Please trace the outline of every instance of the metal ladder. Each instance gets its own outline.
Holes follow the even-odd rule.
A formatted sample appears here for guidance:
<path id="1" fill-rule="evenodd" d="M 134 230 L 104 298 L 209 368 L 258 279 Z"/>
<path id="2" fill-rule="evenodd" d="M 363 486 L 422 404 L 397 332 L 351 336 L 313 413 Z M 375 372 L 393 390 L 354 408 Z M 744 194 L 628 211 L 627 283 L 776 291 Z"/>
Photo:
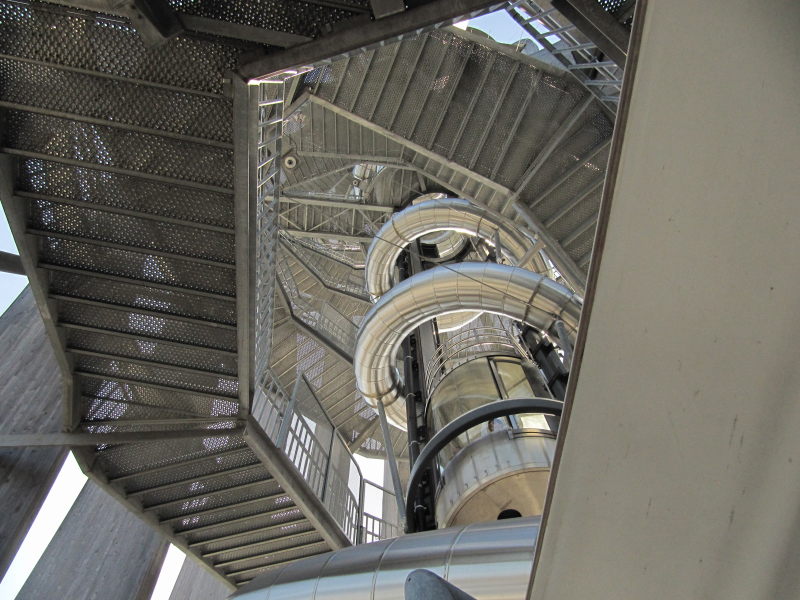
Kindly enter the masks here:
<path id="1" fill-rule="evenodd" d="M 565 67 L 573 76 L 579 82 L 615 114 L 619 101 L 624 69 L 613 61 L 603 56 L 602 51 L 561 14 L 554 8 L 544 9 L 531 0 L 517 0 L 509 3 L 505 10 L 533 39 Z"/>

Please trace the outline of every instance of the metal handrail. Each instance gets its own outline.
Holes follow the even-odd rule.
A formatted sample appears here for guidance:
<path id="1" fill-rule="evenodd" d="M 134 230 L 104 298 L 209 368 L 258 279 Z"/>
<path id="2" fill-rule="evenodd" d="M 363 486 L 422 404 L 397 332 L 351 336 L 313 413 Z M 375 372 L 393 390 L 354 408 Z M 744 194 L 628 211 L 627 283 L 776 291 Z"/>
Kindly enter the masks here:
<path id="1" fill-rule="evenodd" d="M 524 413 L 534 413 L 555 415 L 561 417 L 564 402 L 547 398 L 529 398 L 525 399 L 508 399 L 482 405 L 456 418 L 436 433 L 423 448 L 411 471 L 408 482 L 406 506 L 406 533 L 414 533 L 414 511 L 420 506 L 417 500 L 417 496 L 423 475 L 440 451 L 458 436 L 475 426 L 495 418 Z"/>
<path id="2" fill-rule="evenodd" d="M 587 42 L 583 36 L 578 37 L 571 32 L 578 30 L 569 21 L 554 9 L 543 9 L 533 0 L 517 0 L 507 4 L 506 11 L 534 40 L 564 66 L 581 84 L 601 101 L 611 112 L 616 112 L 620 94 L 623 66 L 607 60 L 599 60 L 595 55 L 599 50 L 591 40 Z M 546 38 L 555 37 L 565 45 L 561 48 Z M 543 32 L 536 28 L 533 23 L 541 24 Z M 563 25 L 555 16 L 560 16 L 567 25 Z M 591 77 L 587 72 L 595 72 L 599 77 Z M 530 16 L 525 17 L 519 10 Z M 573 55 L 572 61 L 567 55 Z"/>
<path id="3" fill-rule="evenodd" d="M 519 344 L 506 329 L 495 327 L 485 326 L 467 329 L 457 333 L 445 342 L 438 346 L 434 354 L 427 362 L 424 369 L 425 384 L 428 398 L 444 376 L 462 364 L 487 353 L 515 356 L 521 356 L 519 349 Z"/>
<path id="4" fill-rule="evenodd" d="M 371 514 L 365 511 L 365 486 L 369 485 L 378 489 L 384 494 L 395 496 L 392 492 L 381 486 L 365 479 L 354 455 L 323 407 L 305 376 L 301 374 L 297 379 L 292 393 L 280 412 L 278 428 L 272 438 L 278 448 L 284 452 L 315 494 L 326 507 L 351 542 L 357 544 L 399 534 L 399 525 Z M 346 473 L 339 472 L 333 459 L 335 453 L 346 452 L 348 468 Z M 308 421 L 321 424 L 329 430 L 331 438 L 327 444 L 315 431 Z M 357 475 L 358 493 L 354 492 L 350 485 L 350 475 L 354 466 Z"/>

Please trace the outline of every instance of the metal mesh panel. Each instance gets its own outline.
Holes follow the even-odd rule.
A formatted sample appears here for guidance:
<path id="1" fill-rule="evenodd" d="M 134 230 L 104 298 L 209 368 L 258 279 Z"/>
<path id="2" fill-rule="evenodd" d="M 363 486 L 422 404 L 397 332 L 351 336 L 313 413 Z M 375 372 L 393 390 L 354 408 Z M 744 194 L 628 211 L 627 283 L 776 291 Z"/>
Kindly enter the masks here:
<path id="1" fill-rule="evenodd" d="M 91 400 L 83 415 L 96 419 L 100 418 L 111 419 L 127 415 L 129 410 L 135 410 L 140 414 L 150 417 L 161 417 L 166 413 L 178 416 L 182 415 L 192 417 L 218 417 L 222 418 L 237 415 L 239 408 L 238 403 L 232 399 L 201 396 L 190 391 L 168 390 L 150 387 L 145 384 L 120 383 L 111 379 L 77 375 L 76 378 L 81 394 Z"/>
<path id="2" fill-rule="evenodd" d="M 259 531 L 240 534 L 230 538 L 216 541 L 212 540 L 204 543 L 200 543 L 198 549 L 203 555 L 219 552 L 238 547 L 267 542 L 285 537 L 290 537 L 300 534 L 315 531 L 313 525 L 309 522 L 305 520 L 298 522 L 292 522 L 282 525 L 268 526 Z"/>
<path id="3" fill-rule="evenodd" d="M 523 197 L 536 198 L 572 166 L 579 162 L 593 150 L 611 136 L 613 125 L 604 114 L 595 108 L 590 108 L 585 115 L 574 128 L 572 133 L 552 154 L 539 170 L 537 175 L 523 191 Z M 570 197 L 560 197 L 556 194 L 551 194 L 544 203 L 534 209 L 538 215 L 548 215 L 555 211 L 561 202 L 568 201 Z M 593 162 L 591 167 L 583 170 L 578 176 L 577 186 L 587 185 L 590 181 L 598 176 L 598 172 L 593 168 L 601 168 L 600 164 Z M 602 170 L 606 169 L 603 163 Z"/>
<path id="4" fill-rule="evenodd" d="M 602 194 L 602 185 L 561 218 L 550 226 L 549 229 L 556 239 L 562 239 L 568 235 L 588 219 L 598 214 L 600 202 Z"/>
<path id="5" fill-rule="evenodd" d="M 429 81 L 423 81 L 425 88 L 415 90 L 425 102 L 424 107 L 419 115 L 414 119 L 416 123 L 408 122 L 410 139 L 425 147 L 430 148 L 444 113 L 450 109 L 455 92 L 461 79 L 461 74 L 473 49 L 473 45 L 465 40 L 442 31 L 434 31 L 429 34 L 430 42 L 440 55 L 441 63 L 434 78 Z M 402 115 L 398 119 L 402 124 Z"/>
<path id="6" fill-rule="evenodd" d="M 161 46 L 146 48 L 140 37 L 132 27 L 116 19 L 107 19 L 73 9 L 68 11 L 39 3 L 4 1 L 0 5 L 0 21 L 3 31 L 0 41 L 0 53 L 133 79 L 137 79 L 221 94 L 223 86 L 222 72 L 236 68 L 238 57 L 248 46 L 241 48 L 229 46 L 206 39 L 179 37 L 168 40 Z"/>
<path id="7" fill-rule="evenodd" d="M 71 296 L 131 307 L 139 307 L 162 313 L 168 318 L 171 314 L 183 317 L 194 318 L 233 325 L 236 323 L 235 305 L 234 301 L 219 300 L 176 291 L 154 288 L 138 283 L 127 283 L 74 273 L 52 270 L 50 274 L 50 294 Z"/>
<path id="8" fill-rule="evenodd" d="M 293 502 L 287 494 L 274 498 L 263 498 L 237 506 L 232 506 L 210 513 L 186 516 L 172 523 L 173 528 L 176 533 L 183 534 L 189 530 L 214 524 L 221 524 L 228 521 L 244 517 L 254 516 L 263 513 L 279 509 L 293 507 Z"/>
<path id="9" fill-rule="evenodd" d="M 187 367 L 236 377 L 237 371 L 236 357 L 211 350 L 164 344 L 147 339 L 132 339 L 75 329 L 66 328 L 67 349 L 76 349 L 156 362 L 182 367 Z"/>
<path id="10" fill-rule="evenodd" d="M 6 145 L 16 149 L 161 176 L 227 188 L 232 188 L 233 156 L 229 150 L 103 126 L 77 122 L 67 119 L 9 110 L 7 114 Z"/>
<path id="11" fill-rule="evenodd" d="M 319 544 L 324 543 L 317 532 L 313 531 L 302 533 L 295 531 L 293 537 L 268 540 L 241 548 L 234 549 L 214 555 L 212 559 L 215 564 L 237 561 L 236 565 L 231 565 L 225 568 L 246 568 L 255 561 L 266 562 L 273 562 L 275 558 L 282 557 L 283 551 L 292 549 L 297 546 L 315 543 Z M 271 556 L 264 557 L 265 553 Z"/>
<path id="12" fill-rule="evenodd" d="M 413 139 L 418 142 L 413 136 L 418 120 L 425 108 L 429 90 L 437 85 L 437 77 L 450 48 L 439 39 L 427 35 L 423 52 L 412 73 L 408 86 L 408 90 L 394 118 L 392 130 L 407 139 Z M 423 134 L 428 132 L 419 132 Z"/>
<path id="13" fill-rule="evenodd" d="M 246 467 L 242 470 L 236 470 L 232 473 L 221 473 L 211 477 L 206 476 L 184 477 L 179 479 L 183 483 L 135 494 L 144 506 L 153 506 L 169 502 L 178 501 L 203 494 L 208 494 L 234 487 L 269 480 L 269 475 L 262 465 L 259 463 L 253 466 Z M 279 487 L 277 483 L 273 483 L 273 488 L 267 493 L 276 493 Z"/>
<path id="14" fill-rule="evenodd" d="M 589 252 L 592 248 L 596 226 L 596 221 L 583 233 L 568 244 L 565 244 L 565 248 L 574 259 L 578 260 Z"/>
<path id="15" fill-rule="evenodd" d="M 230 234 L 200 230 L 195 228 L 98 211 L 36 198 L 29 203 L 29 226 L 36 229 L 147 249 L 151 248 L 166 252 L 234 264 L 234 236 Z"/>
<path id="16" fill-rule="evenodd" d="M 425 35 L 420 37 L 411 38 L 400 43 L 394 66 L 391 73 L 390 79 L 383 91 L 383 95 L 378 104 L 373 117 L 373 121 L 383 127 L 388 128 L 398 109 L 411 78 L 426 39 Z M 411 90 L 412 95 L 416 90 Z"/>
<path id="17" fill-rule="evenodd" d="M 162 283 L 184 288 L 220 294 L 233 297 L 235 293 L 235 274 L 233 269 L 218 267 L 171 258 L 111 248 L 56 238 L 45 237 L 40 240 L 40 260 L 45 263 L 129 278 L 145 282 Z"/>
<path id="18" fill-rule="evenodd" d="M 238 391 L 238 380 L 213 375 L 205 376 L 198 373 L 187 373 L 172 369 L 127 362 L 119 359 L 109 359 L 88 355 L 78 354 L 74 362 L 75 368 L 83 372 L 106 375 L 111 378 L 120 378 L 208 393 L 226 397 L 235 398 Z"/>
<path id="19" fill-rule="evenodd" d="M 158 467 L 172 465 L 182 468 L 179 463 L 188 459 L 207 457 L 212 458 L 224 450 L 244 448 L 245 442 L 239 433 L 232 433 L 228 436 L 218 437 L 162 440 L 157 442 L 150 441 L 138 444 L 113 445 L 96 451 L 95 455 L 104 472 L 111 478 L 127 475 Z"/>
<path id="20" fill-rule="evenodd" d="M 192 494 L 176 502 L 149 510 L 161 520 L 173 520 L 179 517 L 188 517 L 204 511 L 216 510 L 257 499 L 266 499 L 282 492 L 279 485 L 274 480 L 255 482 L 247 487 L 236 487 L 227 490 L 223 489 L 216 492 L 203 493 L 202 495 Z"/>
<path id="21" fill-rule="evenodd" d="M 255 559 L 248 561 L 243 561 L 232 566 L 223 568 L 223 572 L 228 573 L 233 580 L 237 582 L 246 581 L 251 579 L 268 568 L 273 563 L 282 563 L 308 557 L 328 551 L 327 543 L 320 541 L 312 546 L 308 547 L 284 551 L 279 554 L 277 553 L 265 559 Z"/>
<path id="22" fill-rule="evenodd" d="M 20 160 L 16 185 L 19 190 L 61 198 L 97 204 L 119 209 L 139 212 L 166 218 L 233 229 L 233 199 L 230 195 L 166 185 L 131 176 L 121 175 L 88 168 L 69 166 L 49 161 L 28 158 Z"/>
<path id="23" fill-rule="evenodd" d="M 243 24 L 259 28 L 285 32 L 312 37 L 316 37 L 323 31 L 325 26 L 368 11 L 368 7 L 363 0 L 351 0 L 337 3 L 339 7 L 327 6 L 323 3 L 303 2 L 287 2 L 279 0 L 206 0 L 198 2 L 187 2 L 183 0 L 169 0 L 170 4 L 179 12 L 218 20 Z M 354 10 L 345 10 L 344 5 L 351 5 Z"/>
<path id="24" fill-rule="evenodd" d="M 59 320 L 64 323 L 93 327 L 182 343 L 191 344 L 231 351 L 236 351 L 237 336 L 235 330 L 225 329 L 178 321 L 125 309 L 119 310 L 86 305 L 62 300 L 59 304 Z"/>
<path id="25" fill-rule="evenodd" d="M 81 396 L 81 415 L 86 423 L 93 421 L 119 421 L 123 426 L 125 421 L 136 422 L 143 420 L 160 419 L 164 422 L 168 420 L 202 418 L 197 413 L 168 406 L 155 406 L 138 403 L 133 400 L 128 400 L 132 394 L 125 398 L 121 392 L 119 399 L 97 398 Z"/>
<path id="26" fill-rule="evenodd" d="M 219 523 L 200 531 L 194 531 L 188 530 L 182 534 L 191 545 L 204 544 L 208 541 L 234 535 L 243 534 L 258 529 L 291 522 L 303 517 L 302 513 L 298 508 L 291 506 L 270 514 L 258 513 L 245 520 L 233 523 Z"/>
<path id="27" fill-rule="evenodd" d="M 230 142 L 232 117 L 230 100 L 174 91 L 112 79 L 97 77 L 44 65 L 8 59 L 0 57 L 0 100 L 115 122 L 223 142 Z"/>
<path id="28" fill-rule="evenodd" d="M 177 464 L 171 469 L 148 473 L 143 473 L 127 480 L 121 484 L 128 493 L 135 493 L 140 490 L 144 490 L 158 486 L 166 485 L 195 477 L 200 477 L 256 463 L 261 464 L 249 448 L 245 447 L 223 455 L 211 454 L 202 461 L 188 464 Z"/>

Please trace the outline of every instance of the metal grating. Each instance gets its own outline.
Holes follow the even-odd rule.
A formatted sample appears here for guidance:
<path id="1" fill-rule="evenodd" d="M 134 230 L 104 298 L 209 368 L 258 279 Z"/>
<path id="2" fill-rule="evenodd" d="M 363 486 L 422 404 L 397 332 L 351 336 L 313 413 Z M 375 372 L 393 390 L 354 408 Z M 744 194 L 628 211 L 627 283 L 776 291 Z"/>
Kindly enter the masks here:
<path id="1" fill-rule="evenodd" d="M 155 248 L 159 252 L 203 259 L 232 265 L 234 261 L 234 238 L 232 234 L 200 230 L 195 228 L 89 209 L 41 199 L 34 199 L 30 201 L 29 225 L 32 229 L 150 250 Z"/>
<path id="2" fill-rule="evenodd" d="M 149 286 L 145 283 L 125 282 L 114 279 L 108 279 L 88 273 L 80 273 L 57 270 L 50 270 L 49 282 L 51 295 L 71 297 L 115 305 L 134 307 L 168 318 L 172 316 L 224 324 L 231 326 L 236 324 L 235 304 L 232 300 L 211 298 L 176 289 L 163 289 Z"/>
<path id="3" fill-rule="evenodd" d="M 233 158 L 231 151 L 202 144 L 191 143 L 107 126 L 78 122 L 73 120 L 14 110 L 7 110 L 5 146 L 15 150 L 99 165 L 104 165 L 131 172 L 139 172 L 178 181 L 189 181 L 212 186 L 221 191 L 232 186 Z"/>
<path id="4" fill-rule="evenodd" d="M 51 198 L 93 205 L 98 204 L 97 208 L 120 211 L 126 214 L 136 213 L 142 216 L 156 217 L 165 222 L 171 220 L 197 225 L 203 225 L 233 232 L 233 204 L 229 195 L 154 182 L 136 177 L 103 171 L 93 168 L 71 166 L 40 159 L 24 159 L 19 162 L 16 186 L 18 190 Z"/>
<path id="5" fill-rule="evenodd" d="M 232 138 L 231 124 L 232 119 L 230 102 L 224 99 L 183 92 L 90 75 L 47 65 L 0 57 L 0 101 L 13 104 L 26 105 L 50 111 L 74 114 L 79 118 L 99 119 L 110 124 L 123 125 L 230 144 Z M 119 98 L 125 98 L 125 102 L 119 102 Z"/>
<path id="6" fill-rule="evenodd" d="M 86 270 L 88 275 L 93 272 L 127 278 L 145 283 L 152 282 L 225 296 L 233 297 L 235 293 L 234 270 L 141 252 L 98 246 L 93 244 L 46 236 L 41 238 L 39 246 L 41 263 Z"/>
<path id="7" fill-rule="evenodd" d="M 179 37 L 160 47 L 147 48 L 129 24 L 119 19 L 101 16 L 75 9 L 68 10 L 41 2 L 6 1 L 0 2 L 0 19 L 4 35 L 0 37 L 0 53 L 51 64 L 90 71 L 131 80 L 138 80 L 218 95 L 223 93 L 222 72 L 235 69 L 242 48 L 204 38 Z"/>
<path id="8" fill-rule="evenodd" d="M 186 2 L 182 0 L 169 0 L 169 4 L 177 11 L 187 14 L 265 29 L 290 33 L 312 37 L 316 37 L 326 30 L 332 24 L 369 11 L 368 3 L 363 0 L 346 0 L 328 3 L 324 2 L 286 2 L 279 0 L 245 0 Z"/>
<path id="9" fill-rule="evenodd" d="M 66 332 L 66 345 L 68 350 L 81 350 L 127 358 L 143 360 L 179 367 L 184 367 L 234 377 L 237 373 L 236 355 L 229 353 L 223 353 L 203 348 L 196 348 L 159 342 L 143 337 L 122 337 L 78 329 L 68 328 Z"/>

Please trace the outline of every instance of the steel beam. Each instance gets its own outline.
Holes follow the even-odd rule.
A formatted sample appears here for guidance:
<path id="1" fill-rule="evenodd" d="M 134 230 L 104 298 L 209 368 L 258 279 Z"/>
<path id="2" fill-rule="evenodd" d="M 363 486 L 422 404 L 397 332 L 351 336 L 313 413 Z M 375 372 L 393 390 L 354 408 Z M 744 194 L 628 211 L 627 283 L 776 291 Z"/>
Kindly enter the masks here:
<path id="1" fill-rule="evenodd" d="M 25 270 L 19 255 L 7 252 L 0 251 L 0 271 L 13 274 L 26 275 Z"/>
<path id="2" fill-rule="evenodd" d="M 395 211 L 395 207 L 357 203 L 353 202 L 340 201 L 311 198 L 293 195 L 282 195 L 279 201 L 293 204 L 325 207 L 372 212 L 387 213 L 391 213 Z"/>
<path id="3" fill-rule="evenodd" d="M 106 213 L 115 214 L 162 223 L 169 223 L 181 226 L 230 234 L 234 233 L 235 229 L 165 216 L 152 213 L 146 213 L 93 202 L 82 201 L 73 199 L 17 190 L 15 196 L 31 200 L 42 200 L 55 203 L 68 205 L 83 209 Z"/>
<path id="4" fill-rule="evenodd" d="M 163 472 L 178 468 L 186 467 L 206 461 L 221 458 L 225 458 L 249 450 L 244 443 L 241 447 L 224 450 L 217 453 L 176 462 L 131 473 L 117 477 L 108 478 L 108 484 L 120 484 L 135 478 L 139 477 Z"/>
<path id="5" fill-rule="evenodd" d="M 232 188 L 219 186 L 154 174 L 147 173 L 131 169 L 120 168 L 108 165 L 101 165 L 95 162 L 71 159 L 53 155 L 7 147 L 3 147 L 0 151 L 5 154 L 30 158 L 72 166 L 127 176 L 190 189 L 196 189 L 229 195 L 233 193 Z"/>
<path id="6" fill-rule="evenodd" d="M 41 446 L 92 446 L 106 444 L 120 444 L 173 439 L 226 437 L 243 431 L 243 425 L 228 429 L 204 429 L 156 431 L 124 432 L 96 433 L 49 433 L 27 434 L 0 434 L 0 447 Z"/>
<path id="7" fill-rule="evenodd" d="M 122 276 L 112 275 L 97 271 L 93 271 L 59 265 L 43 262 L 38 262 L 37 267 L 45 270 L 60 271 L 84 276 L 104 279 L 139 286 L 148 287 L 186 294 L 200 296 L 228 302 L 235 302 L 236 298 L 233 296 L 211 292 L 204 291 L 141 279 L 135 279 Z"/>
<path id="8" fill-rule="evenodd" d="M 627 30 L 595 0 L 552 0 L 551 5 L 573 24 L 607 56 L 619 66 L 624 68 L 627 57 L 627 52 L 629 37 Z"/>
<path id="9" fill-rule="evenodd" d="M 270 54 L 245 65 L 239 71 L 246 80 L 285 70 L 318 63 L 338 55 L 355 53 L 361 50 L 410 33 L 415 33 L 441 25 L 447 25 L 500 8 L 505 4 L 486 0 L 433 0 L 421 5 L 367 24 L 363 23 L 331 33 L 323 38 L 317 39 L 301 46 Z"/>

